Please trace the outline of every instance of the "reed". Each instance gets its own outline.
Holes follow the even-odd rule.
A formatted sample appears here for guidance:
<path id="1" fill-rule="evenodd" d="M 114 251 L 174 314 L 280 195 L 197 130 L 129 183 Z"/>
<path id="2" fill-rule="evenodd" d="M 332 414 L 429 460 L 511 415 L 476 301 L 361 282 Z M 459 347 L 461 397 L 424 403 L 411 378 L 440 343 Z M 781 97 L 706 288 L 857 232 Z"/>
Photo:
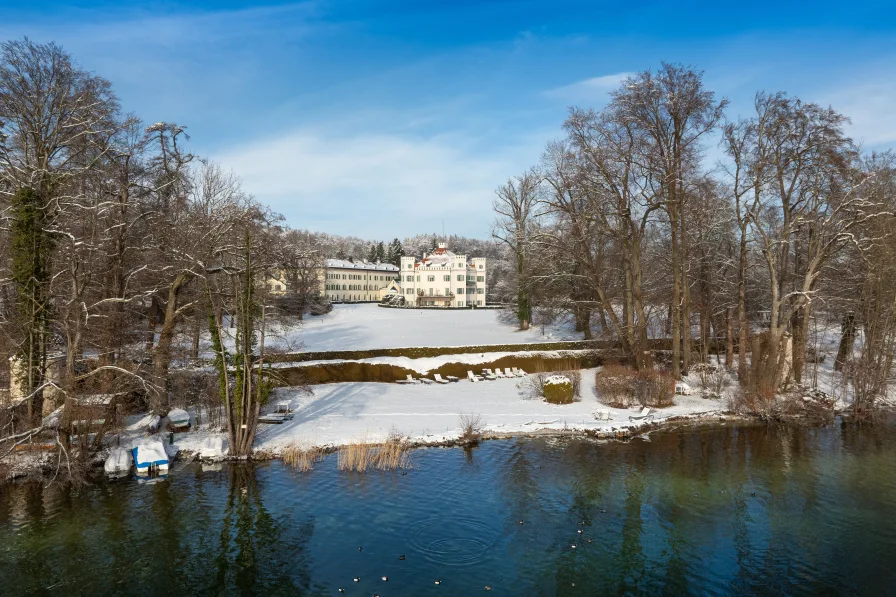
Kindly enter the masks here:
<path id="1" fill-rule="evenodd" d="M 342 471 L 365 472 L 369 469 L 373 469 L 387 471 L 410 468 L 410 446 L 402 437 L 393 431 L 387 440 L 381 443 L 368 443 L 362 440 L 354 442 L 342 447 L 338 451 L 338 469 Z"/>
<path id="2" fill-rule="evenodd" d="M 324 450 L 318 447 L 307 447 L 291 444 L 284 448 L 281 455 L 283 460 L 292 467 L 301 472 L 307 472 L 314 469 L 314 464 L 323 460 L 324 456 Z"/>

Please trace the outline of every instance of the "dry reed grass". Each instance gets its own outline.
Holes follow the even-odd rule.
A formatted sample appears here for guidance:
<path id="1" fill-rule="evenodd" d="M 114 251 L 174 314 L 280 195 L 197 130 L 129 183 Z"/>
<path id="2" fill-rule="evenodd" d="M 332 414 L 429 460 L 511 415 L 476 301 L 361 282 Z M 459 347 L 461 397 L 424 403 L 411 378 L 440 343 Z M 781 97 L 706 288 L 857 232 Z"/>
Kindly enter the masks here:
<path id="1" fill-rule="evenodd" d="M 285 462 L 300 472 L 307 472 L 314 469 L 314 464 L 323 460 L 324 456 L 324 450 L 318 447 L 305 447 L 292 444 L 283 449 L 281 456 Z"/>
<path id="2" fill-rule="evenodd" d="M 410 468 L 410 446 L 406 440 L 393 431 L 384 443 L 369 443 L 363 440 L 354 442 L 338 449 L 338 469 L 342 471 L 365 472 L 369 469 L 388 471 Z"/>

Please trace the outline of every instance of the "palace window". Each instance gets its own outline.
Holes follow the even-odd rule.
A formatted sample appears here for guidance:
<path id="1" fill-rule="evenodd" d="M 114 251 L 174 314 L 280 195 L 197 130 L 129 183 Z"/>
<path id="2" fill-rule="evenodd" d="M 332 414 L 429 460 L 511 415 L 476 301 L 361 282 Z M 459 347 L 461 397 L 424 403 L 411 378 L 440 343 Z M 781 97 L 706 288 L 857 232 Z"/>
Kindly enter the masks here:
<path id="1" fill-rule="evenodd" d="M 464 288 L 462 287 L 458 287 L 456 291 L 456 294 L 459 295 L 464 294 Z"/>

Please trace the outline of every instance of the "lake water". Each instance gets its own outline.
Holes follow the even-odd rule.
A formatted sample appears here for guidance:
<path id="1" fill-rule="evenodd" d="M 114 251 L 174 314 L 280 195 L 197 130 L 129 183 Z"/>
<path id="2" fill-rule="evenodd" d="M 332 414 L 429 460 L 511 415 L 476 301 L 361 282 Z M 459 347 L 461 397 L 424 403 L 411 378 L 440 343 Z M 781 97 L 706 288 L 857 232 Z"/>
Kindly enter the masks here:
<path id="1" fill-rule="evenodd" d="M 491 440 L 474 449 L 423 449 L 413 453 L 410 473 L 340 474 L 333 455 L 304 475 L 278 462 L 224 466 L 212 471 L 194 463 L 164 481 L 144 486 L 129 478 L 74 490 L 28 482 L 0 487 L 0 590 L 3 594 L 306 595 L 394 595 L 474 595 L 524 595 L 685 594 L 896 595 L 896 427 L 892 423 L 863 428 L 839 425 L 812 429 L 751 427 L 665 433 L 625 444 L 574 439 Z"/>

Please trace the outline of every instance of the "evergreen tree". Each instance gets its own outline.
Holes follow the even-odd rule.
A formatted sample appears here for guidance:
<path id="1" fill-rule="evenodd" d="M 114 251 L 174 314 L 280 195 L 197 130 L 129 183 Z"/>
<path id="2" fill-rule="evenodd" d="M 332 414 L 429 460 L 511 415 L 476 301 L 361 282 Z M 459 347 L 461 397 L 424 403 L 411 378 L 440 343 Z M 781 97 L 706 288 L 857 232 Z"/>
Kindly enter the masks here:
<path id="1" fill-rule="evenodd" d="M 367 262 L 375 262 L 377 257 L 377 248 L 375 243 L 372 243 L 367 254 Z"/>
<path id="2" fill-rule="evenodd" d="M 15 285 L 19 310 L 22 319 L 24 340 L 19 352 L 24 367 L 22 383 L 27 392 L 32 392 L 43 383 L 49 326 L 49 312 L 50 304 L 49 287 L 51 276 L 51 255 L 53 248 L 53 239 L 47 231 L 49 218 L 39 194 L 30 188 L 22 188 L 12 197 L 12 278 Z M 35 406 L 40 404 L 39 392 L 28 404 L 29 419 L 40 413 Z"/>
<path id="3" fill-rule="evenodd" d="M 386 251 L 384 245 L 385 244 L 381 241 L 377 244 L 376 249 L 375 262 L 382 263 L 386 261 Z"/>
<path id="4" fill-rule="evenodd" d="M 402 256 L 404 256 L 404 250 L 402 244 L 398 238 L 394 238 L 388 249 L 387 261 L 397 267 L 400 267 L 400 261 Z"/>

